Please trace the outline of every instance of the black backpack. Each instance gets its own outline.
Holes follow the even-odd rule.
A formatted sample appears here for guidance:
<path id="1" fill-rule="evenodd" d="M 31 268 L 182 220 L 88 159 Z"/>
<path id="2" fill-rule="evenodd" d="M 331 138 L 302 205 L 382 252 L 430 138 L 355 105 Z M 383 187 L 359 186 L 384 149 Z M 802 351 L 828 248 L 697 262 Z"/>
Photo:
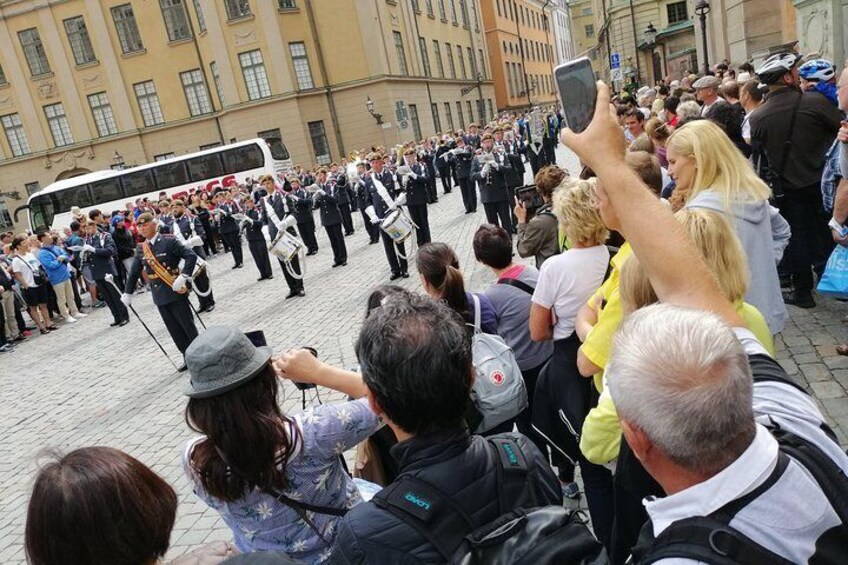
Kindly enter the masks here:
<path id="1" fill-rule="evenodd" d="M 838 465 L 814 444 L 774 424 L 768 429 L 778 442 L 780 451 L 775 469 L 761 485 L 746 495 L 730 502 L 709 515 L 692 517 L 674 522 L 654 539 L 652 522 L 648 521 L 643 527 L 629 563 L 645 565 L 667 558 L 688 558 L 711 565 L 758 565 L 763 564 L 788 565 L 792 562 L 760 545 L 729 525 L 737 513 L 775 484 L 786 469 L 791 458 L 804 467 L 815 479 L 842 522 L 842 526 L 829 531 L 818 543 L 815 564 L 845 564 L 848 539 L 848 478 Z M 755 375 L 754 382 L 774 381 L 788 384 L 802 391 L 804 390 L 790 379 L 776 361 L 765 355 L 750 356 L 750 364 Z M 826 424 L 822 424 L 823 431 L 835 442 L 835 437 Z"/>
<path id="2" fill-rule="evenodd" d="M 515 440 L 505 435 L 496 435 L 486 439 L 497 460 L 496 479 L 500 517 L 489 523 L 480 525 L 474 523 L 462 507 L 441 492 L 436 486 L 415 477 L 403 475 L 375 496 L 374 502 L 416 530 L 434 546 L 446 563 L 458 565 L 544 565 L 548 564 L 601 565 L 609 564 L 606 551 L 589 530 L 585 523 L 576 513 L 561 506 L 538 506 L 527 476 L 532 466 Z"/>

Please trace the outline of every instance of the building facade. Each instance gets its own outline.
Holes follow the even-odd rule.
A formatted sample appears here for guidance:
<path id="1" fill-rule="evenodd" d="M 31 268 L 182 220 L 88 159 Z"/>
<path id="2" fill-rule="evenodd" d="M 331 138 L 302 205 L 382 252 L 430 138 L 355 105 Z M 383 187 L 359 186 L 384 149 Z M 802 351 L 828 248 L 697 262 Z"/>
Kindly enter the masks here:
<path id="1" fill-rule="evenodd" d="M 537 105 L 554 104 L 557 99 L 553 78 L 553 69 L 556 63 L 556 50 L 548 12 L 550 2 L 535 0 L 486 0 L 481 5 L 484 30 L 491 65 L 496 103 L 499 110 L 518 110 Z"/>
<path id="2" fill-rule="evenodd" d="M 554 61 L 555 65 L 564 63 L 575 58 L 577 53 L 575 50 L 575 42 L 573 36 L 573 27 L 570 18 L 570 12 L 567 0 L 553 0 L 549 5 L 547 9 L 553 32 L 555 48 L 555 57 Z"/>
<path id="3" fill-rule="evenodd" d="M 820 56 L 834 62 L 839 69 L 848 57 L 848 0 L 794 0 L 793 5 L 796 11 L 796 31 L 802 53 Z"/>
<path id="4" fill-rule="evenodd" d="M 697 69 L 697 52 L 695 46 L 694 19 L 694 0 L 593 0 L 593 7 L 602 72 L 606 81 L 610 80 L 619 90 L 629 83 L 647 84 L 651 85 L 664 78 L 679 79 Z M 649 43 L 647 32 L 650 24 L 657 31 L 655 43 Z M 611 67 L 611 59 L 617 59 L 621 64 L 616 73 Z"/>
<path id="5" fill-rule="evenodd" d="M 26 227 L 26 219 L 12 214 L 32 193 L 58 179 L 111 167 L 118 158 L 130 166 L 252 137 L 280 138 L 296 164 L 328 163 L 356 149 L 374 144 L 389 145 L 490 119 L 495 113 L 495 96 L 478 0 L 65 0 L 0 0 L 0 175 L 0 227 Z M 406 111 L 402 123 L 396 119 L 394 110 L 401 101 Z M 374 112 L 365 107 L 370 98 Z"/>
<path id="6" fill-rule="evenodd" d="M 596 29 L 596 21 L 593 4 L 593 0 L 573 0 L 568 3 L 569 17 L 573 47 L 575 57 L 589 57 L 596 75 L 602 76 L 602 64 L 599 58 L 599 53 Z"/>

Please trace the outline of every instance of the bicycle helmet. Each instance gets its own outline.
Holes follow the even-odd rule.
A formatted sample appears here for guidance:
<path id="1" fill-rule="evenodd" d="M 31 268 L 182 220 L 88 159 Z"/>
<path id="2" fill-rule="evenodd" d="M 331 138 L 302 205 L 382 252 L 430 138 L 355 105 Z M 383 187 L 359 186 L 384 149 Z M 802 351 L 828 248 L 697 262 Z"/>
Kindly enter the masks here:
<path id="1" fill-rule="evenodd" d="M 799 69 L 799 75 L 804 79 L 811 82 L 827 82 L 833 79 L 836 74 L 835 66 L 831 62 L 824 59 L 814 59 L 802 65 Z"/>
<path id="2" fill-rule="evenodd" d="M 756 71 L 758 78 L 764 83 L 768 85 L 777 83 L 787 72 L 791 71 L 800 60 L 800 56 L 794 53 L 783 53 L 773 55 L 764 61 Z"/>

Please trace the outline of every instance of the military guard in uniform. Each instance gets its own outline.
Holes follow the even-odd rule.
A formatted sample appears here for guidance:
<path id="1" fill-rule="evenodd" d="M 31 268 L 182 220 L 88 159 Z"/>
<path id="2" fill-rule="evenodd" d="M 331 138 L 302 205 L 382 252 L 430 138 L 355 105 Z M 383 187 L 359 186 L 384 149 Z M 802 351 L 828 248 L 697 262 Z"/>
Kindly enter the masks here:
<path id="1" fill-rule="evenodd" d="M 107 275 L 117 275 L 112 260 L 117 254 L 117 248 L 111 236 L 108 232 L 99 231 L 97 223 L 89 219 L 86 223 L 86 235 L 82 252 L 85 258 L 84 265 L 89 268 L 92 277 L 95 282 L 99 297 L 105 301 L 114 319 L 110 326 L 114 327 L 126 325 L 129 321 L 129 314 L 126 307 L 121 303 L 119 293 L 112 284 L 108 282 Z"/>
<path id="2" fill-rule="evenodd" d="M 426 165 L 417 161 L 416 150 L 409 148 L 404 153 L 405 164 L 413 171 L 407 176 L 405 185 L 406 197 L 406 204 L 410 218 L 417 227 L 416 234 L 419 247 L 431 241 L 427 204 L 430 193 L 430 174 Z"/>
<path id="3" fill-rule="evenodd" d="M 268 251 L 267 241 L 263 232 L 262 228 L 265 224 L 259 211 L 256 207 L 252 197 L 243 200 L 246 219 L 242 221 L 249 249 L 250 252 L 259 271 L 260 276 L 257 281 L 273 279 L 273 275 L 271 263 Z"/>
<path id="4" fill-rule="evenodd" d="M 473 148 L 467 145 L 462 136 L 458 136 L 455 141 L 456 147 L 452 150 L 453 156 L 452 160 L 454 164 L 457 179 L 460 189 L 465 210 L 465 214 L 476 213 L 477 209 L 477 191 L 474 182 L 471 178 L 471 168 L 474 157 L 474 152 Z"/>
<path id="5" fill-rule="evenodd" d="M 281 228 L 282 220 L 288 215 L 294 216 L 294 206 L 290 197 L 284 198 L 276 189 L 263 200 L 264 220 L 268 226 L 269 236 L 273 243 Z M 291 260 L 288 267 L 283 259 L 278 259 L 282 271 L 290 290 L 285 299 L 288 299 L 305 295 L 303 279 L 294 277 L 288 270 L 292 269 L 295 273 L 303 273 L 298 256 L 294 256 Z M 260 179 L 264 185 L 273 185 L 273 178 L 267 175 Z M 291 226 L 286 229 L 292 235 L 297 236 L 297 232 Z"/>
<path id="6" fill-rule="evenodd" d="M 199 259 L 205 260 L 206 256 L 203 247 L 203 241 L 206 235 L 202 224 L 199 218 L 187 212 L 184 202 L 178 198 L 172 202 L 172 208 L 174 221 L 173 226 L 173 232 L 176 237 L 193 250 Z M 211 283 L 205 268 L 194 277 L 194 283 L 199 303 L 199 312 L 212 312 L 215 307 L 215 300 L 211 287 Z"/>
<path id="7" fill-rule="evenodd" d="M 291 191 L 285 195 L 289 207 L 292 211 L 296 219 L 298 231 L 302 240 L 307 248 L 307 256 L 315 255 L 319 249 L 315 233 L 315 225 L 313 211 L 314 206 L 313 195 L 302 186 L 300 180 L 297 176 L 290 176 L 288 180 Z"/>
<path id="8" fill-rule="evenodd" d="M 215 211 L 218 215 L 219 219 L 219 232 L 222 238 L 233 254 L 234 264 L 232 269 L 243 268 L 243 253 L 240 235 L 240 228 L 238 222 L 233 216 L 242 212 L 238 204 L 231 199 L 228 189 L 220 189 L 218 192 L 221 198 L 221 202 Z"/>
<path id="9" fill-rule="evenodd" d="M 380 230 L 379 226 L 374 224 L 366 212 L 367 207 L 370 205 L 370 197 L 366 188 L 366 184 L 364 179 L 367 171 L 366 162 L 361 161 L 356 164 L 357 175 L 355 180 L 351 181 L 354 185 L 355 195 L 359 209 L 361 213 L 366 231 L 369 237 L 369 245 L 378 243 L 380 236 Z"/>
<path id="10" fill-rule="evenodd" d="M 381 221 L 392 211 L 397 207 L 394 200 L 397 196 L 397 190 L 394 175 L 384 168 L 384 159 L 382 155 L 375 153 L 370 153 L 368 159 L 372 168 L 370 173 L 364 177 L 367 199 L 367 206 L 372 206 L 375 216 L 372 222 L 377 224 Z M 404 244 L 400 244 L 400 257 L 393 240 L 388 234 L 380 230 L 385 252 L 391 271 L 390 279 L 395 280 L 401 277 L 408 278 L 408 263 L 404 257 L 406 253 Z"/>
<path id="11" fill-rule="evenodd" d="M 195 267 L 197 256 L 191 249 L 183 245 L 174 235 L 160 234 L 156 231 L 158 226 L 151 213 L 142 213 L 137 220 L 137 227 L 139 232 L 146 240 L 137 247 L 135 258 L 127 278 L 124 293 L 120 299 L 124 306 L 131 305 L 135 287 L 143 268 L 150 282 L 153 301 L 157 307 L 168 331 L 180 352 L 184 354 L 187 348 L 198 334 L 194 321 L 188 295 L 188 285 Z M 179 369 L 180 372 L 187 370 L 184 362 Z M 184 261 L 180 270 L 180 260 Z"/>
<path id="12" fill-rule="evenodd" d="M 338 205 L 338 192 L 345 189 L 327 181 L 327 171 L 324 167 L 317 172 L 316 189 L 314 197 L 315 206 L 320 209 L 321 224 L 325 228 L 333 250 L 334 260 L 332 267 L 347 266 L 347 252 L 342 229 L 342 217 Z"/>
<path id="13" fill-rule="evenodd" d="M 482 139 L 482 153 L 474 158 L 472 166 L 471 179 L 479 184 L 480 198 L 484 206 L 488 223 L 498 225 L 511 234 L 512 230 L 512 212 L 510 206 L 513 200 L 509 193 L 506 178 L 512 167 L 510 163 L 502 149 L 494 151 L 494 140 L 490 134 L 485 134 Z"/>
<path id="14" fill-rule="evenodd" d="M 334 166 L 330 177 L 330 181 L 340 188 L 337 192 L 338 204 L 339 210 L 341 214 L 345 237 L 355 234 L 351 212 L 351 205 L 352 199 L 351 192 L 351 188 L 347 183 L 347 177 L 344 171 L 340 171 Z"/>
<path id="15" fill-rule="evenodd" d="M 441 179 L 443 190 L 443 194 L 447 194 L 451 192 L 452 188 L 451 169 L 451 149 L 445 139 L 441 139 L 435 154 L 435 164 Z"/>

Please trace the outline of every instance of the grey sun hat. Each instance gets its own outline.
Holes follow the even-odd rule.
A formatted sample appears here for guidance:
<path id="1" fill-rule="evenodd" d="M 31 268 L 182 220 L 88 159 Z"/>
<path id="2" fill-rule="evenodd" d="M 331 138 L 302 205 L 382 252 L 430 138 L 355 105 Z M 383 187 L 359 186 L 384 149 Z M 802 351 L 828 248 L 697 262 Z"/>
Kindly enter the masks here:
<path id="1" fill-rule="evenodd" d="M 253 378 L 260 373 L 269 360 L 273 352 L 272 348 L 267 346 L 256 347 L 244 333 L 232 326 L 217 326 L 209 328 L 195 339 L 185 352 L 185 361 L 189 371 L 190 379 L 183 393 L 192 398 L 206 398 L 216 396 L 236 388 Z"/>

